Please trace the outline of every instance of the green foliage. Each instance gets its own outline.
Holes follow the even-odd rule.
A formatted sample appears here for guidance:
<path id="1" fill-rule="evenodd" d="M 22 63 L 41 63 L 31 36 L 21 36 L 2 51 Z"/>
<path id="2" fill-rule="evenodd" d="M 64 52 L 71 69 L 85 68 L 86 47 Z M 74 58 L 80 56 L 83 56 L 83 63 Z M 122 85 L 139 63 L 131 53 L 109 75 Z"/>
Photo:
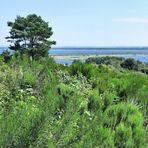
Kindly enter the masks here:
<path id="1" fill-rule="evenodd" d="M 126 68 L 130 70 L 138 70 L 138 61 L 133 60 L 135 59 L 128 58 L 130 59 L 126 59 L 122 64 L 121 62 L 121 67 Z"/>
<path id="2" fill-rule="evenodd" d="M 116 129 L 115 136 L 115 143 L 116 147 L 124 148 L 127 147 L 128 148 L 133 147 L 132 136 L 132 129 L 129 127 L 123 126 L 125 125 L 121 123 L 121 125 L 120 123 Z"/>
<path id="3" fill-rule="evenodd" d="M 137 147 L 142 147 L 144 144 L 144 138 L 140 138 L 145 136 L 145 132 L 143 126 L 143 119 L 142 115 L 139 111 L 138 107 L 134 105 L 130 104 L 125 104 L 126 103 L 122 104 L 115 105 L 108 107 L 106 111 L 105 112 L 105 121 L 104 123 L 106 127 L 110 128 L 115 131 L 115 145 L 118 147 L 128 147 L 126 146 L 132 147 L 130 146 Z M 142 137 L 137 137 L 138 134 L 142 135 L 140 136 Z M 110 120 L 108 123 L 108 119 Z"/>
<path id="4" fill-rule="evenodd" d="M 11 102 L 11 99 L 10 92 L 7 86 L 2 83 L 0 85 L 0 107 L 1 109 L 5 109 L 6 110 L 10 108 L 8 107 Z"/>
<path id="5" fill-rule="evenodd" d="M 124 61 L 124 58 L 116 57 L 98 57 L 94 58 L 95 57 L 91 58 L 88 58 L 86 61 L 86 63 L 94 63 L 98 65 L 102 64 L 111 65 L 118 67 L 119 67 L 121 62 Z"/>
<path id="6" fill-rule="evenodd" d="M 90 94 L 88 96 L 88 110 L 92 112 L 99 111 L 97 110 L 101 109 L 102 105 L 102 101 L 98 91 L 96 90 L 92 91 L 90 91 Z"/>
<path id="7" fill-rule="evenodd" d="M 147 110 L 148 104 L 147 92 L 148 88 L 148 75 L 128 70 L 122 70 L 106 64 L 98 64 L 100 65 L 77 62 L 69 66 L 56 65 L 51 58 L 42 58 L 39 60 L 31 60 L 26 56 L 21 57 L 13 55 L 11 59 L 8 63 L 4 63 L 1 59 L 0 72 L 0 143 L 1 147 L 28 147 L 32 148 L 49 147 L 117 147 L 147 147 L 146 143 L 147 135 L 147 120 L 148 114 Z"/>
<path id="8" fill-rule="evenodd" d="M 147 63 L 143 63 L 134 59 L 130 58 L 127 59 L 118 57 L 111 57 L 105 56 L 107 57 L 93 57 L 86 59 L 85 63 L 94 63 L 98 65 L 102 65 L 103 64 L 107 65 L 111 67 L 115 67 L 117 71 L 118 70 L 123 71 L 123 69 L 127 69 L 141 72 L 147 74 L 148 63 L 147 65 Z"/>
<path id="9" fill-rule="evenodd" d="M 6 50 L 4 51 L 3 52 L 1 55 L 3 59 L 4 62 L 6 63 L 10 61 L 11 57 L 10 51 Z"/>
<path id="10" fill-rule="evenodd" d="M 35 75 L 32 73 L 33 72 L 29 70 L 29 71 L 24 72 L 24 76 L 23 74 L 25 84 L 33 87 L 36 83 L 37 79 Z"/>
<path id="11" fill-rule="evenodd" d="M 32 14 L 25 17 L 18 16 L 14 22 L 8 22 L 8 26 L 11 27 L 10 32 L 10 36 L 6 38 L 12 43 L 11 49 L 16 51 L 12 55 L 6 50 L 0 57 L 0 147 L 28 148 L 57 147 L 84 147 L 88 148 L 95 147 L 107 147 L 112 148 L 117 147 L 126 148 L 136 147 L 138 148 L 147 147 L 148 130 L 147 132 L 148 106 L 148 82 L 147 69 L 148 65 L 132 59 L 128 59 L 113 57 L 90 58 L 84 63 L 75 60 L 71 66 L 65 66 L 54 63 L 54 59 L 48 56 L 48 48 L 56 42 L 47 40 L 52 36 L 52 28 L 39 16 Z"/>
<path id="12" fill-rule="evenodd" d="M 27 53 L 28 54 L 34 58 L 43 57 L 48 56 L 48 50 L 52 44 L 56 44 L 54 43 L 56 42 L 47 40 L 52 36 L 53 32 L 52 33 L 52 28 L 48 26 L 48 22 L 45 22 L 41 17 L 36 15 L 37 14 L 31 14 L 25 17 L 17 16 L 17 17 L 14 22 L 8 22 L 8 26 L 11 27 L 10 34 L 9 38 L 8 36 L 7 38 L 9 42 L 14 43 L 14 45 L 11 45 L 9 49 L 17 51 L 21 54 Z"/>
<path id="13" fill-rule="evenodd" d="M 32 137 L 32 135 L 36 136 L 35 135 L 38 129 L 37 124 L 39 124 L 39 123 L 41 119 L 41 114 L 39 108 L 38 108 L 32 104 L 23 102 L 18 102 L 16 105 L 16 106 L 11 114 L 6 117 L 1 119 L 1 124 L 0 126 L 1 130 L 0 139 L 0 143 L 2 147 L 28 147 L 29 143 L 29 141 L 32 141 L 34 137 Z"/>
<path id="14" fill-rule="evenodd" d="M 141 71 L 146 74 L 148 75 L 148 68 L 142 68 Z"/>
<path id="15" fill-rule="evenodd" d="M 70 66 L 70 73 L 73 75 L 80 75 L 78 74 L 82 73 L 82 75 L 88 78 L 95 76 L 97 73 L 96 72 L 95 65 L 91 64 L 87 64 L 79 62 L 77 62 L 73 64 Z"/>

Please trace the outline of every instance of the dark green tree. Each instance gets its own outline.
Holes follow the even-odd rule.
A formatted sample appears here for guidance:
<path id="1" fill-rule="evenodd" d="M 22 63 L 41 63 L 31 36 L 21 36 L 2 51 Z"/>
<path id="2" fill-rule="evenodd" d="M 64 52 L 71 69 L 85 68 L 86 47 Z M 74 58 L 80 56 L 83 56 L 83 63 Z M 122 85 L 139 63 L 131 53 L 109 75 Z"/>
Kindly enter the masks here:
<path id="1" fill-rule="evenodd" d="M 55 41 L 50 41 L 49 39 L 52 35 L 53 34 L 51 26 L 50 28 L 47 21 L 46 23 L 41 17 L 36 15 L 37 14 L 31 14 L 25 17 L 17 16 L 17 17 L 14 22 L 8 22 L 8 26 L 11 27 L 10 32 L 10 36 L 5 38 L 8 39 L 8 42 L 11 42 L 10 49 L 16 51 L 17 51 L 22 54 L 26 53 L 33 58 L 39 57 L 43 57 L 48 56 L 48 51 L 51 46 L 52 45 L 56 43 Z"/>
<path id="2" fill-rule="evenodd" d="M 127 59 L 122 63 L 121 62 L 121 67 L 126 68 L 130 70 L 138 70 L 138 65 L 141 63 L 131 58 L 129 58 Z"/>

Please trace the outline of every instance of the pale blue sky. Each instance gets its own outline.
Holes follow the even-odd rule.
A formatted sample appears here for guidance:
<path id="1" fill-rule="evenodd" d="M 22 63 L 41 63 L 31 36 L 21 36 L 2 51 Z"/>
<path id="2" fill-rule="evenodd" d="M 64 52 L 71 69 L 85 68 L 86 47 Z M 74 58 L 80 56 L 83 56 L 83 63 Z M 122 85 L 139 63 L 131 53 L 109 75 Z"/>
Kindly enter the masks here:
<path id="1" fill-rule="evenodd" d="M 8 36 L 9 29 L 7 26 L 7 21 L 14 21 L 16 15 L 26 16 L 31 13 L 35 13 L 38 15 L 42 16 L 43 19 L 49 22 L 50 26 L 52 26 L 54 33 L 52 39 L 57 40 L 57 46 L 148 46 L 148 0 L 0 0 L 0 45 L 8 45 L 5 39 L 5 36 Z"/>

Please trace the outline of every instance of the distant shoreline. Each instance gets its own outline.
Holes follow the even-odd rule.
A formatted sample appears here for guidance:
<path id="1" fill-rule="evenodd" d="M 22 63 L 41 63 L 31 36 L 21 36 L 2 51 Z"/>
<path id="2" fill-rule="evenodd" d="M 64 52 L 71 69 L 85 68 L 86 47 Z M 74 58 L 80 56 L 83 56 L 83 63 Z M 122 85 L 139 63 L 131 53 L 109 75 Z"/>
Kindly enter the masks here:
<path id="1" fill-rule="evenodd" d="M 148 47 L 53 47 L 49 50 L 148 50 Z"/>
<path id="2" fill-rule="evenodd" d="M 53 47 L 48 49 L 51 50 L 148 50 L 148 47 L 141 47 L 143 46 L 139 47 L 133 47 L 135 46 L 127 47 L 107 47 L 103 46 L 105 47 Z M 7 46 L 0 46 L 0 50 L 3 49 L 3 50 L 8 49 L 10 48 Z"/>
<path id="3" fill-rule="evenodd" d="M 128 56 L 126 57 L 131 56 L 144 56 L 148 57 L 148 53 L 147 55 L 139 54 L 135 55 L 125 54 L 122 54 L 118 55 L 90 55 L 86 56 L 88 55 L 84 56 L 86 55 L 82 56 L 84 55 L 76 56 L 68 56 L 70 55 L 66 56 L 56 56 L 50 55 L 56 60 L 85 60 L 91 57 L 97 57 L 95 58 L 100 57 L 106 57 L 104 56 L 113 57 L 123 57 L 124 55 L 124 57 Z"/>

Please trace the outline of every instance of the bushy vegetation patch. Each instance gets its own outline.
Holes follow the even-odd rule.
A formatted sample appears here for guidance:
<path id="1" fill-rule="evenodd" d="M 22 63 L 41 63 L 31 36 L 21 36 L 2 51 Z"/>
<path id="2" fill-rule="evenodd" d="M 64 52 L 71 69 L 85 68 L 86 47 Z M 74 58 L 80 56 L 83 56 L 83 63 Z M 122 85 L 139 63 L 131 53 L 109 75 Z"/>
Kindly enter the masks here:
<path id="1" fill-rule="evenodd" d="M 13 55 L 10 61 L 6 63 L 1 59 L 0 72 L 0 143 L 1 147 L 31 147 L 29 148 L 38 147 L 36 148 L 45 147 L 121 147 L 147 147 L 147 124 L 148 114 L 147 110 L 148 106 L 148 77 L 146 74 L 124 69 L 125 70 L 103 63 L 98 65 L 86 63 L 76 62 L 70 66 L 65 66 L 54 63 L 52 59 L 48 58 L 42 58 L 39 60 L 30 60 L 30 58 L 26 56 L 20 58 Z"/>

